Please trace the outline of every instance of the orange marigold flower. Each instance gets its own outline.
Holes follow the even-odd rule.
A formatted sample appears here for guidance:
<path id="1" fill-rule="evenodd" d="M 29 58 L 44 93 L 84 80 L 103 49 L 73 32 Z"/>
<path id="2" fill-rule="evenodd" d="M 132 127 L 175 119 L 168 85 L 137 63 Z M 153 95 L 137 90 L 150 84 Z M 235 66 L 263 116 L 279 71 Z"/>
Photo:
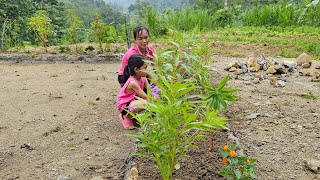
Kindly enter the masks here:
<path id="1" fill-rule="evenodd" d="M 227 158 L 223 158 L 222 162 L 223 164 L 227 164 L 228 160 Z"/>
<path id="2" fill-rule="evenodd" d="M 251 162 L 248 158 L 247 161 L 248 164 Z"/>
<path id="3" fill-rule="evenodd" d="M 230 154 L 231 157 L 236 157 L 237 155 L 238 154 L 234 151 L 231 151 Z"/>
<path id="4" fill-rule="evenodd" d="M 227 151 L 229 148 L 229 146 L 225 145 L 224 147 L 223 145 L 223 150 Z"/>

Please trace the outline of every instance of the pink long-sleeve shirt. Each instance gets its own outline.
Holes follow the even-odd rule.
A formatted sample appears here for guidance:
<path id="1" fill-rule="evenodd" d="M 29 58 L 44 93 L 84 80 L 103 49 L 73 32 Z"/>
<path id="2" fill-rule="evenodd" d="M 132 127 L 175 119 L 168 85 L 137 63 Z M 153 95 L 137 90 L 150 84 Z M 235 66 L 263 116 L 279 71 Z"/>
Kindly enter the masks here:
<path id="1" fill-rule="evenodd" d="M 135 43 L 134 46 L 131 47 L 124 55 L 122 59 L 122 61 L 120 69 L 118 73 L 118 75 L 123 75 L 124 73 L 124 69 L 125 67 L 128 63 L 129 58 L 134 54 L 142 54 L 137 45 Z M 153 58 L 154 48 L 150 43 L 147 47 L 146 52 L 147 52 L 146 54 L 146 58 L 147 60 L 151 60 Z"/>

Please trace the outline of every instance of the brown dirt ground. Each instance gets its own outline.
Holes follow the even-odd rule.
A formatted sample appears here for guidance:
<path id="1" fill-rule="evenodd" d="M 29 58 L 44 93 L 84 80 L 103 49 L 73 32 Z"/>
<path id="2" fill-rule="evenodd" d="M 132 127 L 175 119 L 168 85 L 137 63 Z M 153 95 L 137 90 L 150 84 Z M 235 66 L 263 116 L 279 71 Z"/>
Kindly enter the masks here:
<path id="1" fill-rule="evenodd" d="M 225 116 L 229 118 L 229 131 L 226 132 L 218 131 L 215 136 L 215 145 L 213 151 L 209 151 L 209 141 L 197 142 L 198 148 L 190 150 L 187 157 L 181 164 L 181 168 L 174 172 L 173 178 L 181 180 L 188 179 L 196 180 L 225 179 L 218 174 L 221 169 L 221 156 L 217 153 L 217 149 L 229 144 L 238 141 L 239 145 L 238 154 L 242 153 L 250 158 L 257 157 L 256 167 L 259 180 L 285 180 L 289 179 L 304 180 L 313 180 L 320 179 L 320 175 L 311 171 L 305 166 L 304 161 L 312 159 L 320 160 L 320 156 L 319 152 L 320 146 L 320 108 L 320 86 L 319 82 L 311 82 L 312 77 L 299 76 L 298 71 L 307 72 L 314 69 L 316 65 L 320 65 L 320 61 L 313 61 L 312 67 L 308 69 L 298 69 L 297 73 L 289 74 L 284 78 L 288 81 L 285 87 L 273 87 L 268 79 L 261 81 L 257 84 L 246 85 L 241 78 L 250 78 L 262 73 L 253 73 L 243 74 L 237 77 L 231 73 L 231 77 L 228 83 L 230 87 L 235 87 L 239 89 L 238 93 L 239 99 L 237 102 L 230 104 L 229 109 L 222 112 Z M 139 179 L 143 180 L 156 179 L 161 179 L 156 167 L 152 161 L 135 156 L 133 160 L 140 173 Z M 235 61 L 246 62 L 246 59 L 240 58 L 235 58 L 215 57 L 212 69 L 212 75 L 217 81 L 229 73 L 222 69 L 231 62 Z M 301 97 L 301 95 L 309 92 L 318 97 L 316 100 L 308 99 Z M 250 120 L 245 117 L 254 113 L 261 113 L 256 119 Z"/>
<path id="2" fill-rule="evenodd" d="M 118 120 L 116 106 L 116 97 L 119 87 L 116 79 L 116 75 L 120 62 L 87 64 L 79 62 L 75 63 L 15 63 L 0 62 L 0 179 L 88 179 L 99 176 L 105 179 L 123 179 L 128 159 L 135 146 L 135 141 L 127 137 Z M 233 141 L 227 137 L 233 134 L 233 138 L 239 141 L 241 149 L 248 157 L 257 157 L 258 179 L 292 179 L 305 180 L 320 179 L 319 175 L 308 170 L 302 161 L 309 158 L 318 159 L 319 155 L 320 122 L 319 99 L 313 100 L 302 98 L 300 94 L 311 92 L 320 98 L 320 84 L 316 82 L 310 82 L 310 77 L 300 76 L 293 74 L 287 78 L 286 86 L 282 88 L 276 88 L 270 85 L 269 80 L 264 80 L 257 84 L 245 85 L 243 81 L 232 76 L 228 84 L 233 87 L 239 88 L 239 101 L 230 105 L 230 109 L 223 112 L 230 120 L 228 132 L 217 132 L 215 139 L 215 149 L 212 153 L 208 149 L 208 142 L 198 142 L 199 149 L 191 149 L 189 155 L 181 164 L 181 168 L 174 172 L 174 179 L 224 179 L 217 174 L 221 167 L 221 157 L 216 153 L 216 149 Z M 139 179 L 159 179 L 159 175 L 152 161 L 135 157 L 133 159 L 139 171 Z M 217 81 L 227 74 L 223 69 L 227 63 L 235 60 L 244 62 L 246 59 L 215 57 L 212 72 L 213 76 Z M 244 117 L 255 112 L 261 113 L 259 117 L 253 120 L 249 120 Z M 311 69 L 320 62 L 313 62 Z"/>
<path id="3" fill-rule="evenodd" d="M 90 64 L 79 63 L 75 64 L 47 63 L 11 63 L 1 62 L 0 67 L 0 167 L 0 179 L 64 179 L 89 179 L 96 176 L 101 176 L 107 179 L 122 179 L 126 165 L 126 160 L 130 153 L 133 146 L 132 141 L 126 136 L 118 119 L 116 107 L 116 98 L 119 86 L 115 76 L 120 63 Z"/>

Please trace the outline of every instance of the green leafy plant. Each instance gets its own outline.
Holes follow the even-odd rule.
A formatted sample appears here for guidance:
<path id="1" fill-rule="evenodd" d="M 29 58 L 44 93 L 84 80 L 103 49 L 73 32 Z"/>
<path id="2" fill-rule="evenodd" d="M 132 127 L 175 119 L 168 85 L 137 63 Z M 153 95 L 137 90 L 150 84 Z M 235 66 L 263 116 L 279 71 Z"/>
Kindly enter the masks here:
<path id="1" fill-rule="evenodd" d="M 83 22 L 76 14 L 74 10 L 70 9 L 68 9 L 67 12 L 68 16 L 67 17 L 67 22 L 69 26 L 69 28 L 67 30 L 67 37 L 71 44 L 77 44 L 79 39 L 79 28 L 82 27 L 83 27 Z M 77 47 L 76 48 L 77 50 Z"/>
<path id="2" fill-rule="evenodd" d="M 102 46 L 103 42 L 105 42 L 107 26 L 105 23 L 101 22 L 98 15 L 95 17 L 95 21 L 91 24 L 91 29 L 95 38 L 95 40 L 99 45 L 100 51 L 103 52 L 103 48 Z"/>
<path id="3" fill-rule="evenodd" d="M 310 91 L 308 93 L 302 94 L 301 93 L 301 97 L 305 98 L 306 99 L 310 99 L 317 100 L 315 99 L 319 98 Z"/>
<path id="4" fill-rule="evenodd" d="M 38 12 L 37 10 L 37 15 L 28 19 L 28 24 L 32 30 L 36 33 L 37 37 L 42 41 L 44 49 L 45 48 L 47 48 L 48 36 L 51 32 L 50 20 L 46 13 L 47 12 L 43 10 L 39 10 Z M 47 52 L 47 49 L 46 50 Z"/>
<path id="5" fill-rule="evenodd" d="M 157 56 L 157 66 L 147 66 L 153 68 L 147 71 L 152 77 L 152 82 L 158 86 L 160 91 L 160 100 L 153 101 L 151 90 L 148 90 L 148 103 L 145 108 L 146 112 L 142 114 L 132 114 L 135 119 L 139 122 L 142 133 L 128 135 L 139 139 L 140 143 L 139 146 L 147 150 L 146 152 L 140 152 L 136 155 L 152 158 L 156 163 L 161 175 L 164 180 L 171 180 L 174 169 L 179 167 L 181 161 L 187 154 L 187 150 L 194 145 L 195 140 L 203 140 L 207 132 L 211 132 L 216 129 L 220 129 L 224 127 L 227 122 L 227 119 L 218 115 L 218 111 L 212 106 L 208 106 L 208 99 L 212 99 L 212 97 L 207 97 L 206 93 L 211 91 L 215 88 L 210 87 L 211 78 L 208 72 L 208 66 L 203 66 L 206 62 L 201 60 L 202 55 L 198 55 L 191 47 L 192 39 L 188 48 L 181 48 L 179 44 L 172 42 L 173 45 L 171 49 L 163 52 Z M 220 84 L 219 90 L 215 90 L 217 99 L 222 99 L 226 101 L 231 100 L 231 92 L 222 91 L 228 79 L 224 79 Z M 224 106 L 221 101 L 217 101 L 219 107 Z M 228 97 L 230 95 L 229 99 L 224 97 Z"/>
<path id="6" fill-rule="evenodd" d="M 257 162 L 255 158 L 249 159 L 248 157 L 244 156 L 238 156 L 236 150 L 237 146 L 236 144 L 232 144 L 232 145 L 223 147 L 218 150 L 222 156 L 223 157 L 222 162 L 224 165 L 221 170 L 220 174 L 228 179 L 240 180 L 244 180 L 255 179 L 256 177 L 256 168 L 253 163 Z"/>

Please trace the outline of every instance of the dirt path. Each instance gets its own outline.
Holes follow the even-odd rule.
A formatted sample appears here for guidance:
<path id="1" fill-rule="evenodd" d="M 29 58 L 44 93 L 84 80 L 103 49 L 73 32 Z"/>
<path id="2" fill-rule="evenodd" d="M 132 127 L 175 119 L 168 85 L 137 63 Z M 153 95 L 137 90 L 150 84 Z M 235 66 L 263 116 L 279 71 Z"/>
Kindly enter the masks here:
<path id="1" fill-rule="evenodd" d="M 133 144 L 125 135 L 117 116 L 116 105 L 116 97 L 119 87 L 115 77 L 120 63 L 90 64 L 62 64 L 0 63 L 0 179 L 89 179 L 96 176 L 101 176 L 107 179 L 121 179 L 125 166 L 125 161 L 129 154 Z"/>

